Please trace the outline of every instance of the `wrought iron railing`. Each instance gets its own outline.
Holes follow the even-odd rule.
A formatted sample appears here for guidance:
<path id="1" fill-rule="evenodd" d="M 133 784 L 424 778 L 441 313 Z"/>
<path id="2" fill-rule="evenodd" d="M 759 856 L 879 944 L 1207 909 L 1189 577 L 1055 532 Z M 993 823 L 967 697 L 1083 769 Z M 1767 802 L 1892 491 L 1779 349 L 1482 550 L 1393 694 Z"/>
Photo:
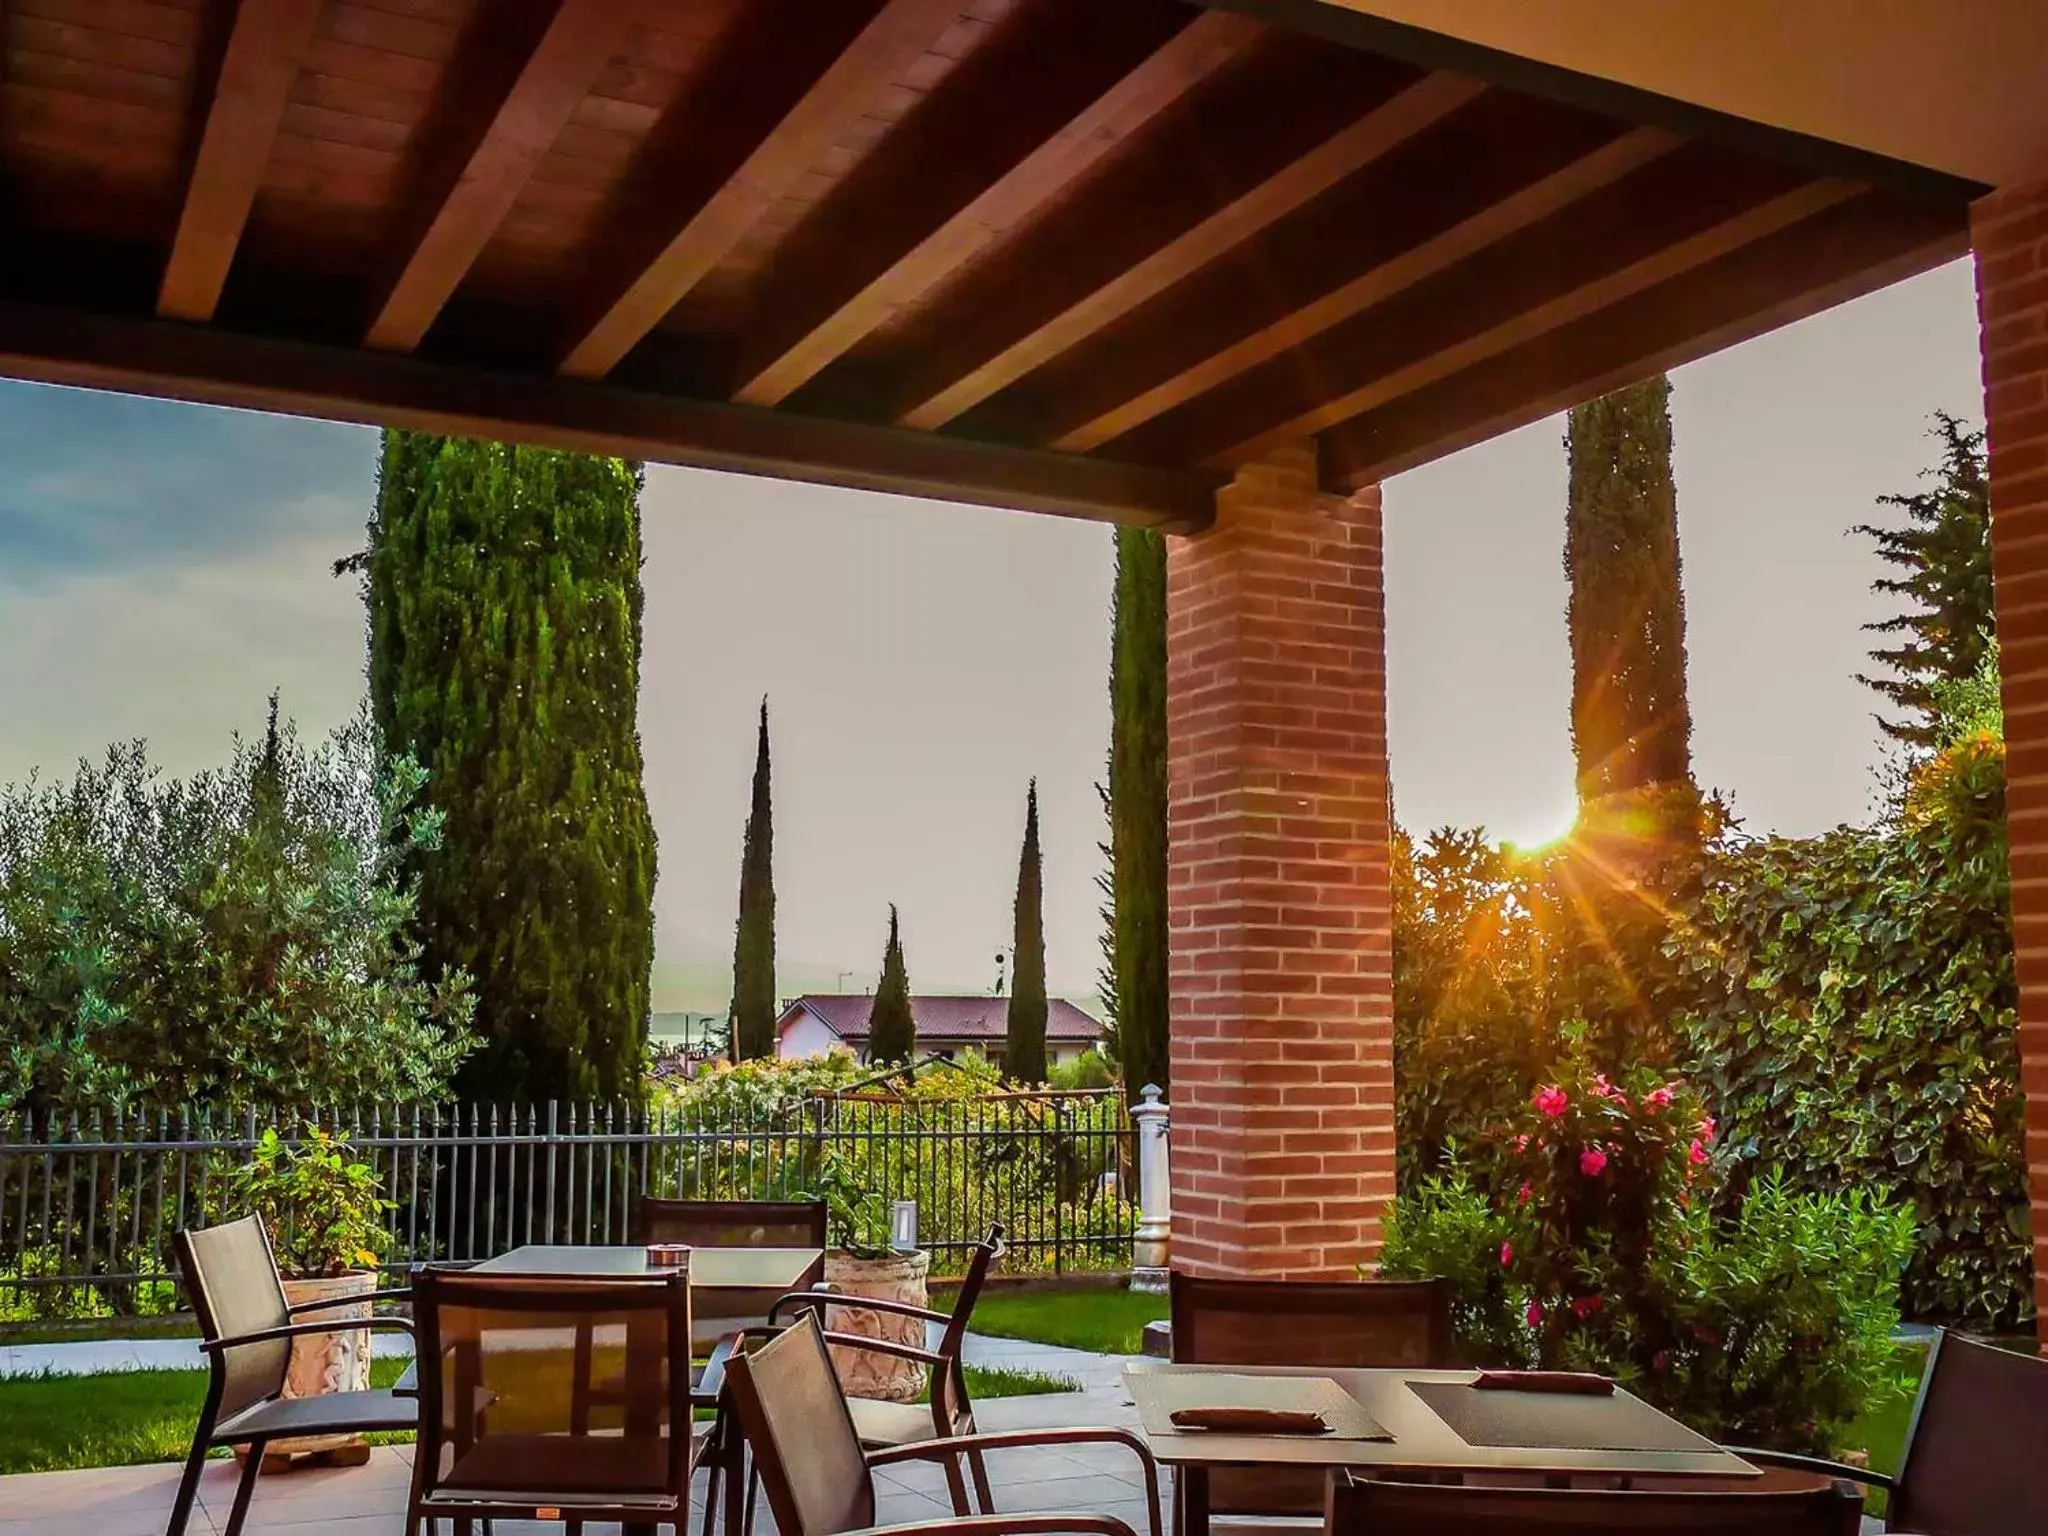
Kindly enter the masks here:
<path id="1" fill-rule="evenodd" d="M 179 1113 L 0 1116 L 0 1321 L 170 1311 L 178 1305 L 170 1260 L 171 1233 L 231 1216 L 226 1176 L 273 1126 L 288 1140 L 315 1125 L 347 1139 L 356 1157 L 373 1168 L 389 1207 L 386 1267 L 396 1271 L 419 1261 L 480 1259 L 527 1242 L 630 1242 L 635 1202 L 642 1192 L 686 1198 L 789 1198 L 810 1190 L 829 1160 L 886 1200 L 917 1200 L 921 1241 L 939 1274 L 958 1265 L 992 1220 L 1007 1228 L 1011 1269 L 1057 1272 L 1127 1268 L 1135 1225 L 1132 1135 L 1119 1093 L 1096 1091 L 994 1094 L 954 1099 L 900 1098 L 884 1090 L 823 1095 L 771 1113 L 670 1106 L 434 1106 L 313 1113 L 277 1119 Z"/>

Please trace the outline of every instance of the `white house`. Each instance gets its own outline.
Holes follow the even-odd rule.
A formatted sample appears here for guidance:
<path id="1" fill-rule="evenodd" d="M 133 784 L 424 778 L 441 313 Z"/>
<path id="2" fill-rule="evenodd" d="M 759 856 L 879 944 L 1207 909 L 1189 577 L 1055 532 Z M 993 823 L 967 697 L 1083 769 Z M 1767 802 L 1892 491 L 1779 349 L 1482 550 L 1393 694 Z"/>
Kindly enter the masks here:
<path id="1" fill-rule="evenodd" d="M 1006 1040 L 1008 998 L 1003 996 L 913 996 L 911 1001 L 919 1051 L 948 1057 L 972 1047 L 999 1065 Z M 778 1055 L 785 1059 L 820 1055 L 843 1047 L 866 1060 L 873 996 L 865 994 L 807 994 L 789 1003 L 777 1023 Z M 1066 1000 L 1049 1000 L 1046 1040 L 1048 1066 L 1071 1062 L 1088 1049 L 1101 1046 L 1106 1033 L 1101 1022 Z"/>

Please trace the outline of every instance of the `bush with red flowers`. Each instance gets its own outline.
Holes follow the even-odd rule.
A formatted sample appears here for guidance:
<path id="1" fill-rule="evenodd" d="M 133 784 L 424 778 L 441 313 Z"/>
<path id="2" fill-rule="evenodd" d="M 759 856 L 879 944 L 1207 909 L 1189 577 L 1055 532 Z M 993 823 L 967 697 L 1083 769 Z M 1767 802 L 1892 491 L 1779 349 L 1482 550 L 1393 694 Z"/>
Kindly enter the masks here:
<path id="1" fill-rule="evenodd" d="M 1796 1449 L 1828 1449 L 1871 1393 L 1893 1385 L 1891 1334 L 1896 1325 L 1900 1274 L 1914 1247 L 1911 1213 L 1857 1191 L 1828 1195 L 1798 1194 L 1770 1175 L 1755 1182 L 1733 1214 L 1715 1214 L 1715 1123 L 1690 1085 L 1640 1071 L 1612 1080 L 1575 1057 L 1498 1133 L 1492 1161 L 1511 1194 L 1493 1196 L 1455 1167 L 1398 1199 L 1387 1219 L 1380 1273 L 1390 1279 L 1442 1275 L 1452 1287 L 1458 1343 L 1470 1364 L 1595 1370 L 1610 1375 L 1712 1437 Z"/>

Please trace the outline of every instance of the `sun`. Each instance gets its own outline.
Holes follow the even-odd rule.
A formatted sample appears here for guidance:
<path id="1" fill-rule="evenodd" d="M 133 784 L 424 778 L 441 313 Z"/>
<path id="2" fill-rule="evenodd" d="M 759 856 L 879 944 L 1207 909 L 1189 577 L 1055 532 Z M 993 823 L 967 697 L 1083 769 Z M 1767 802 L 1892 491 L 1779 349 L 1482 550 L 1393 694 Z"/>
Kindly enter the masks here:
<path id="1" fill-rule="evenodd" d="M 1516 827 L 1504 833 L 1502 839 L 1504 845 L 1522 853 L 1538 852 L 1564 840 L 1575 830 L 1578 808 L 1575 801 L 1568 800 L 1560 805 L 1532 809 Z"/>

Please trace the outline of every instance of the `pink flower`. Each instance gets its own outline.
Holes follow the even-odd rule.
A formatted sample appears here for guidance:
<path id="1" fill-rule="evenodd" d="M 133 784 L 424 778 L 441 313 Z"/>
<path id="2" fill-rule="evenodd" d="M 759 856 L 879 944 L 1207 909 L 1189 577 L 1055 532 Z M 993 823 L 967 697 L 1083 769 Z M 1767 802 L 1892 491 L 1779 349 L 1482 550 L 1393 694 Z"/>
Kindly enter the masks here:
<path id="1" fill-rule="evenodd" d="M 1608 1097 L 1613 1092 L 1611 1084 L 1604 1073 L 1595 1075 L 1595 1092 L 1597 1096 Z"/>
<path id="2" fill-rule="evenodd" d="M 1572 1312 L 1577 1319 L 1583 1320 L 1597 1313 L 1603 1306 L 1603 1298 L 1596 1293 L 1579 1297 L 1572 1302 Z"/>
<path id="3" fill-rule="evenodd" d="M 1562 1088 L 1552 1085 L 1538 1090 L 1534 1097 L 1534 1105 L 1545 1115 L 1552 1118 L 1562 1117 L 1568 1106 L 1568 1097 Z"/>
<path id="4" fill-rule="evenodd" d="M 1660 1086 L 1646 1095 L 1645 1104 L 1652 1109 L 1660 1109 L 1669 1106 L 1673 1101 L 1673 1093 L 1669 1087 Z"/>
<path id="5" fill-rule="evenodd" d="M 1532 1301 L 1525 1312 L 1525 1321 L 1528 1327 L 1532 1329 L 1540 1328 L 1544 1320 L 1544 1309 L 1540 1303 Z"/>
<path id="6" fill-rule="evenodd" d="M 1532 1184 L 1526 1180 L 1521 1186 L 1518 1195 L 1518 1204 L 1526 1204 L 1532 1196 L 1533 1192 Z"/>
<path id="7" fill-rule="evenodd" d="M 1712 1116 L 1707 1116 L 1702 1118 L 1698 1128 L 1700 1139 L 1707 1144 L 1711 1144 L 1716 1134 L 1718 1124 Z"/>
<path id="8" fill-rule="evenodd" d="M 1579 1164 L 1582 1174 L 1590 1178 L 1597 1178 L 1603 1173 L 1608 1163 L 1608 1156 L 1597 1148 L 1588 1148 L 1581 1153 Z"/>
<path id="9" fill-rule="evenodd" d="M 1694 1165 L 1705 1165 L 1709 1160 L 1709 1156 L 1701 1140 L 1695 1138 L 1690 1144 L 1688 1153 L 1689 1161 Z"/>
<path id="10" fill-rule="evenodd" d="M 1512 1265 L 1514 1257 L 1514 1250 L 1511 1242 L 1503 1242 L 1499 1251 L 1499 1261 L 1504 1268 Z"/>
<path id="11" fill-rule="evenodd" d="M 1529 1137 L 1526 1133 L 1517 1135 L 1514 1142 L 1515 1149 L 1518 1154 L 1526 1152 L 1530 1141 Z"/>

